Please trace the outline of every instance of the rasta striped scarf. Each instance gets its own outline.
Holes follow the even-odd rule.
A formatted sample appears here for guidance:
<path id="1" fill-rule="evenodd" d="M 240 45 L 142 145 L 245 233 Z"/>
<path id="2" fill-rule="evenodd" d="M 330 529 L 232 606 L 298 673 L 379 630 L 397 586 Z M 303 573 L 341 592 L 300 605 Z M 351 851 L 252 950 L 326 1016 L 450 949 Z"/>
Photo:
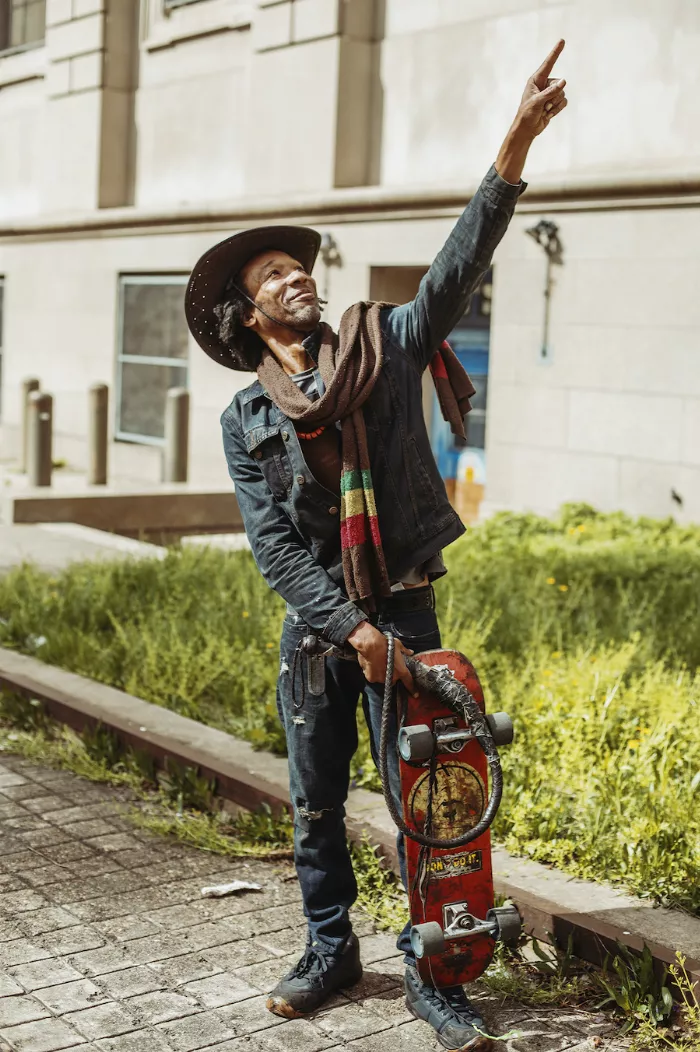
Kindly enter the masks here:
<path id="1" fill-rule="evenodd" d="M 357 303 L 343 315 L 337 337 L 328 325 L 322 323 L 318 367 L 325 386 L 325 393 L 317 401 L 310 401 L 289 376 L 269 349 L 265 347 L 258 370 L 258 377 L 275 404 L 296 424 L 298 431 L 310 432 L 341 422 L 341 536 L 343 571 L 348 596 L 352 601 L 365 600 L 371 609 L 379 597 L 392 594 L 383 551 L 370 465 L 365 424 L 362 407 L 374 388 L 383 364 L 382 336 L 380 326 L 380 311 L 391 304 L 377 303 Z M 466 373 L 449 345 L 445 343 L 436 353 L 430 365 L 442 413 L 455 435 L 465 437 L 464 417 L 471 407 L 469 400 L 475 391 Z"/>

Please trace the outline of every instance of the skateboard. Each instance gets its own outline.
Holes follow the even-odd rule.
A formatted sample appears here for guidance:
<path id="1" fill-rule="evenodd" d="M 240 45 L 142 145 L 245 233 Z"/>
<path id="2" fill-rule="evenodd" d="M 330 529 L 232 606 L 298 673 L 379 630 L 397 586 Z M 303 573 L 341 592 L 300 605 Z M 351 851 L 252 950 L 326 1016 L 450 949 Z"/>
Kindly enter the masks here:
<path id="1" fill-rule="evenodd" d="M 412 943 L 422 981 L 437 988 L 461 985 L 482 975 L 493 957 L 496 939 L 517 941 L 522 925 L 515 906 L 494 909 L 490 832 L 488 828 L 474 840 L 458 848 L 423 847 L 409 836 L 405 836 Z M 489 788 L 487 757 L 465 721 L 437 695 L 422 692 L 415 698 L 400 690 L 398 747 L 404 824 L 410 830 L 443 842 L 457 838 L 477 826 L 487 807 Z M 467 688 L 483 713 L 484 701 L 482 688 L 472 664 L 460 652 L 437 650 L 416 655 L 416 660 L 431 668 L 446 671 Z M 496 746 L 508 744 L 513 738 L 512 724 L 504 712 L 485 717 Z"/>

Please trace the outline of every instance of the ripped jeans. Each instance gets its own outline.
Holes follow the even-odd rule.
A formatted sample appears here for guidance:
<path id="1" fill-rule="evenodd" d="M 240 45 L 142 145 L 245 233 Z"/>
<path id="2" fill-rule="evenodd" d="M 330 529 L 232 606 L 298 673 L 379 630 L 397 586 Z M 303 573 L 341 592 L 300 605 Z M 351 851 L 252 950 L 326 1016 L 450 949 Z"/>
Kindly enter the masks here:
<path id="1" fill-rule="evenodd" d="M 311 942 L 319 943 L 331 952 L 341 948 L 352 929 L 348 911 L 357 898 L 357 886 L 346 841 L 345 808 L 350 778 L 350 763 L 358 744 L 356 704 L 361 695 L 364 715 L 369 728 L 373 760 L 377 765 L 384 686 L 367 684 L 357 662 L 331 657 L 316 660 L 297 653 L 294 691 L 292 680 L 297 646 L 310 631 L 297 615 L 287 614 L 281 638 L 281 665 L 277 694 L 278 711 L 287 737 L 290 779 L 290 796 L 294 809 L 294 839 L 295 861 Z M 415 653 L 441 647 L 435 609 L 425 609 L 378 618 L 377 628 L 391 632 Z M 390 789 L 397 803 L 400 798 L 395 722 L 389 740 Z M 397 948 L 405 954 L 407 963 L 416 963 L 411 952 L 408 924 L 397 940 Z M 402 879 L 406 887 L 404 836 L 399 833 L 397 843 Z"/>

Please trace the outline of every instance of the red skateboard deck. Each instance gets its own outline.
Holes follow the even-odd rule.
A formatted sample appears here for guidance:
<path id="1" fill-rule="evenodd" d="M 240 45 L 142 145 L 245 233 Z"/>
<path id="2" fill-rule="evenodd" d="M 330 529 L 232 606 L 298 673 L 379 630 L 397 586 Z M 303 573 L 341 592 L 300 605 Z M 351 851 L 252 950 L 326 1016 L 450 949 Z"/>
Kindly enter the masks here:
<path id="1" fill-rule="evenodd" d="M 409 899 L 411 919 L 413 926 L 436 921 L 446 934 L 443 952 L 417 959 L 418 972 L 425 983 L 440 988 L 464 984 L 480 976 L 488 966 L 494 953 L 495 939 L 486 933 L 468 934 L 471 916 L 483 921 L 494 904 L 490 834 L 488 830 L 465 847 L 448 849 L 424 848 L 406 836 Z M 477 741 L 440 746 L 433 790 L 431 830 L 425 829 L 430 785 L 430 761 L 399 759 L 404 821 L 409 828 L 441 840 L 455 838 L 475 827 L 485 810 L 488 797 L 488 763 Z M 421 692 L 417 698 L 409 697 L 402 690 L 399 705 L 400 727 L 426 725 L 436 732 L 465 729 L 466 723 L 435 696 Z M 439 650 L 416 655 L 418 661 L 432 667 L 447 667 L 456 678 L 467 687 L 483 711 L 484 707 L 483 691 L 473 666 L 463 655 L 455 651 Z"/>

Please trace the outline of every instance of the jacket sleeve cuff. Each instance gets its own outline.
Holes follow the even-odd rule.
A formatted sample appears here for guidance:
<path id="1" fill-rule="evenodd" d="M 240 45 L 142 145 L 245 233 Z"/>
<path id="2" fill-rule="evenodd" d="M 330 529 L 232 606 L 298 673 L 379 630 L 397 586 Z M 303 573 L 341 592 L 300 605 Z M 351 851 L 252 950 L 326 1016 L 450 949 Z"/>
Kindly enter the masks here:
<path id="1" fill-rule="evenodd" d="M 337 646 L 344 646 L 348 637 L 357 625 L 368 619 L 367 614 L 353 603 L 349 601 L 333 613 L 326 623 L 321 634 Z"/>
<path id="2" fill-rule="evenodd" d="M 515 202 L 526 189 L 528 184 L 522 180 L 515 184 L 510 183 L 503 179 L 496 169 L 494 163 L 491 167 L 485 177 L 482 186 L 489 192 L 491 196 L 503 201 Z"/>

